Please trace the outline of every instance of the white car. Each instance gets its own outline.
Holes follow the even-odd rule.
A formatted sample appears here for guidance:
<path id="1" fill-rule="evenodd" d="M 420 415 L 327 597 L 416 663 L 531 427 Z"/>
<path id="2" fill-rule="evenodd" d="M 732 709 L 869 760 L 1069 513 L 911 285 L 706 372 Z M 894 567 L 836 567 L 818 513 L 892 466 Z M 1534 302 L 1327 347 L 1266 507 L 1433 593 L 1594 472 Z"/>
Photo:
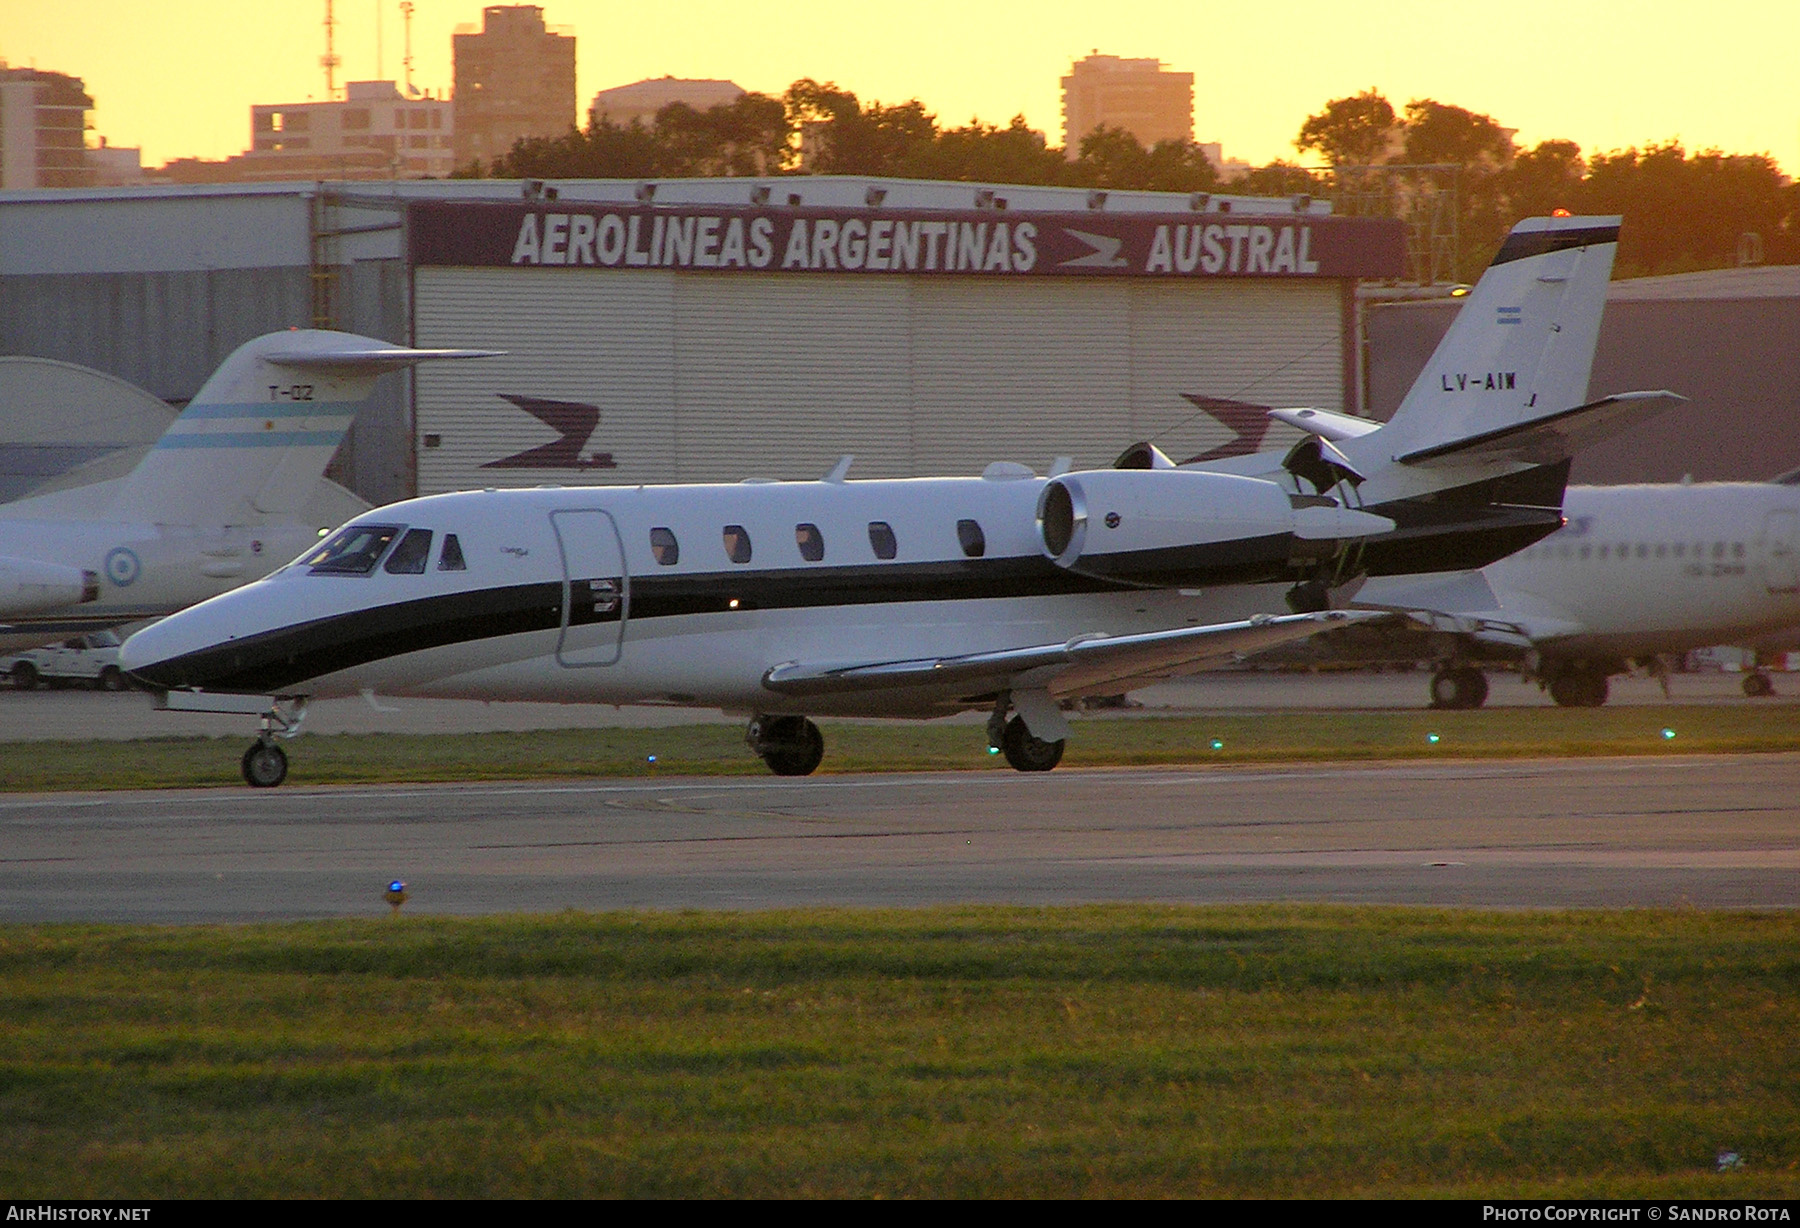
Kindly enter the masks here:
<path id="1" fill-rule="evenodd" d="M 14 689 L 33 690 L 42 682 L 56 688 L 80 682 L 101 690 L 123 691 L 130 685 L 119 665 L 120 637 L 110 629 L 70 638 L 54 645 L 29 650 L 0 658 L 0 671 L 10 677 Z"/>

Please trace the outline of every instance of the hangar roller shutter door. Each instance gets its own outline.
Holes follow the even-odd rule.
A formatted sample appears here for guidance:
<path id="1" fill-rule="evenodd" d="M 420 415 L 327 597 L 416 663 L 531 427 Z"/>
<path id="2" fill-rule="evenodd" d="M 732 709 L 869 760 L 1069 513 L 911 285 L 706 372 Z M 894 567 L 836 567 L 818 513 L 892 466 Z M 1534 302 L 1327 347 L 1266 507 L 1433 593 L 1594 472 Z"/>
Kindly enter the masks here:
<path id="1" fill-rule="evenodd" d="M 474 487 L 597 482 L 733 481 L 743 477 L 814 478 L 850 452 L 859 478 L 977 472 L 992 459 L 1017 460 L 1042 468 L 1056 455 L 1072 455 L 1080 465 L 1103 465 L 1134 440 L 1155 436 L 1171 454 L 1190 455 L 1230 439 L 1232 433 L 1182 399 L 1183 393 L 1340 409 L 1342 387 L 1339 292 L 1337 282 L 1181 282 L 1134 279 L 1017 279 L 420 268 L 414 285 L 417 344 L 505 349 L 506 358 L 422 366 L 417 377 L 418 429 L 421 435 L 419 493 Z M 482 466 L 556 440 L 558 434 L 499 398 L 504 393 L 598 405 L 601 419 L 582 453 L 610 453 L 617 468 L 537 469 Z"/>

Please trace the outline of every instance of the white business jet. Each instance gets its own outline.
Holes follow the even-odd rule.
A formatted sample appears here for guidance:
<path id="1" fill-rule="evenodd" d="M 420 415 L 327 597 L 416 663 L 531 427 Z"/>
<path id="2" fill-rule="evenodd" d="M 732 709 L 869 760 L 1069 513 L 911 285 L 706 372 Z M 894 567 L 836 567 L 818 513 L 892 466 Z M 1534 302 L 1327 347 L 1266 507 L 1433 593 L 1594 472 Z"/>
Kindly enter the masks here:
<path id="1" fill-rule="evenodd" d="M 142 630 L 125 644 L 123 664 L 172 710 L 260 713 L 264 730 L 241 764 L 251 785 L 278 785 L 288 766 L 275 737 L 293 732 L 309 698 L 352 694 L 708 706 L 749 713 L 748 742 L 777 774 L 807 775 L 822 761 L 816 715 L 923 717 L 987 709 L 989 741 L 1020 771 L 1053 769 L 1070 734 L 1059 701 L 1191 672 L 1372 615 L 1328 609 L 1332 591 L 1363 575 L 1479 567 L 1558 530 L 1568 447 L 1665 404 L 1654 394 L 1579 406 L 1617 238 L 1617 219 L 1561 218 L 1523 222 L 1470 298 L 1488 328 L 1453 327 L 1423 383 L 1389 425 L 1340 444 L 1311 434 L 1264 476 L 1181 469 L 1150 448 L 1137 467 L 1038 475 L 1020 465 L 993 464 L 981 477 L 850 481 L 848 457 L 820 482 L 466 492 L 416 499 L 366 513 L 274 575 Z M 1294 614 L 1271 615 L 1285 588 Z"/>
<path id="2" fill-rule="evenodd" d="M 324 469 L 379 375 L 425 359 L 483 356 L 486 352 L 411 349 L 356 335 L 320 330 L 291 330 L 255 338 L 234 350 L 129 474 L 0 504 L 0 648 L 29 647 L 78 633 L 165 615 L 264 575 L 366 504 L 322 479 Z"/>

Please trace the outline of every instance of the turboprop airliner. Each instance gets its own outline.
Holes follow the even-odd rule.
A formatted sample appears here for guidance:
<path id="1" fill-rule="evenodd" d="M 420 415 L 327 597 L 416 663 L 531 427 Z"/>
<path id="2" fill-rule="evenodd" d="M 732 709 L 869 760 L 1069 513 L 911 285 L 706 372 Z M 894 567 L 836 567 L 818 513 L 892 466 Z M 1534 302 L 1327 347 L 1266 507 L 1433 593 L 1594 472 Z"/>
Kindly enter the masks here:
<path id="1" fill-rule="evenodd" d="M 326 465 L 380 374 L 428 359 L 486 356 L 486 351 L 418 350 L 347 333 L 292 329 L 252 339 L 231 353 L 133 470 L 124 476 L 0 504 L 0 648 L 30 647 L 77 633 L 163 616 L 263 575 L 300 553 L 364 503 L 340 488 L 320 489 Z"/>
<path id="2" fill-rule="evenodd" d="M 851 481 L 847 457 L 820 481 L 464 492 L 416 499 L 366 513 L 277 573 L 140 631 L 126 643 L 122 663 L 172 710 L 261 714 L 264 729 L 241 763 L 252 786 L 280 784 L 288 765 L 276 737 L 294 732 L 311 697 L 373 695 L 694 705 L 750 713 L 746 741 L 777 774 L 808 775 L 824 755 L 815 715 L 922 717 L 985 709 L 989 741 L 1019 771 L 1053 769 L 1070 733 L 1059 702 L 1199 670 L 1375 614 L 1331 609 L 1333 593 L 1363 576 L 1478 568 L 1559 530 L 1569 449 L 1674 401 L 1655 392 L 1581 404 L 1616 243 L 1618 218 L 1531 219 L 1515 229 L 1393 422 L 1339 443 L 1312 433 L 1263 474 L 1180 469 L 1151 447 L 1128 461 L 1143 467 L 1039 473 L 1001 461 L 977 477 Z"/>

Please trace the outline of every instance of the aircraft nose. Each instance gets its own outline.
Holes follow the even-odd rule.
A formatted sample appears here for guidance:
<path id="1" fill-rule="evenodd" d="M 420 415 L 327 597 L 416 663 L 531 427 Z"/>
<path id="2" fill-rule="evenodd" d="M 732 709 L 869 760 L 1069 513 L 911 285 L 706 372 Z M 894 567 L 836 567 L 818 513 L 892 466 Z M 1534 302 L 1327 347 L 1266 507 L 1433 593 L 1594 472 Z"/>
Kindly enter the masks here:
<path id="1" fill-rule="evenodd" d="M 160 690 L 187 685 L 182 679 L 183 671 L 176 666 L 175 660 L 180 654 L 175 645 L 179 637 L 170 625 L 179 615 L 141 629 L 127 638 L 120 648 L 120 667 L 126 674 L 146 686 Z"/>

